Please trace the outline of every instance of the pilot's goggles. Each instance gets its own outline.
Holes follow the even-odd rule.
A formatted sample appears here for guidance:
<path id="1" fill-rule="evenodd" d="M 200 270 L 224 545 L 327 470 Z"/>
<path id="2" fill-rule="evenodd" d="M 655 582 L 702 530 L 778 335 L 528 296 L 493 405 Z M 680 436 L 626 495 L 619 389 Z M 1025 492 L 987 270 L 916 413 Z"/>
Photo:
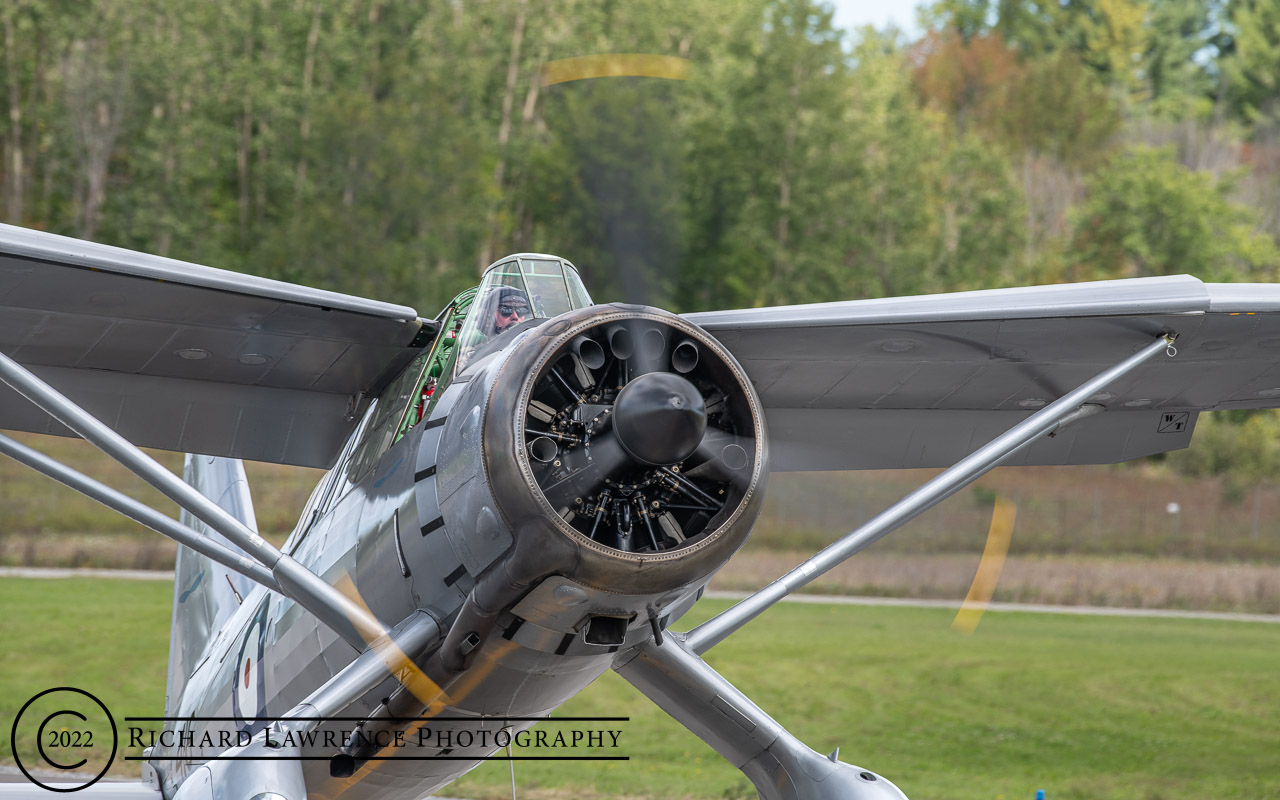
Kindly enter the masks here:
<path id="1" fill-rule="evenodd" d="M 530 308 L 526 305 L 500 304 L 497 309 L 499 314 L 505 317 L 510 317 L 514 316 L 527 317 Z"/>

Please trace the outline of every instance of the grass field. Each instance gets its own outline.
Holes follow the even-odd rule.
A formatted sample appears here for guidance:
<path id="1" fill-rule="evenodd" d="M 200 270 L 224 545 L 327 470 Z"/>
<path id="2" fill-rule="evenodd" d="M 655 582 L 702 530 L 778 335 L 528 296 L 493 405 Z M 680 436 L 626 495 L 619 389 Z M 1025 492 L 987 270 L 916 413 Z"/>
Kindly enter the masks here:
<path id="1" fill-rule="evenodd" d="M 118 727 L 124 715 L 150 716 L 163 714 L 168 641 L 173 589 L 171 582 L 76 579 L 44 580 L 0 578 L 0 756 L 5 764 L 13 764 L 10 736 L 15 716 L 26 701 L 47 688 L 67 686 L 79 688 L 99 698 L 115 717 Z M 22 736 L 19 741 L 24 763 L 36 764 L 34 737 Z M 137 763 L 117 761 L 113 773 L 138 775 Z M 106 741 L 109 731 L 106 725 L 89 726 L 98 742 Z"/>
<path id="2" fill-rule="evenodd" d="M 1094 618 L 1018 613 L 988 613 L 973 637 L 950 630 L 951 613 L 943 610 L 782 605 L 711 652 L 709 661 L 808 744 L 824 752 L 840 745 L 843 760 L 881 771 L 915 799 L 1029 798 L 1041 787 L 1050 797 L 1167 800 L 1178 798 L 1280 798 L 1280 625 L 1162 619 Z M 119 716 L 161 713 L 171 586 L 163 582 L 4 579 L 0 583 L 0 731 L 5 759 L 12 716 L 27 698 L 50 686 L 68 684 L 92 691 Z M 739 773 L 611 673 L 561 710 L 563 714 L 629 716 L 621 741 L 629 762 L 582 764 L 517 763 L 522 797 L 746 798 L 755 796 Z M 490 763 L 450 789 L 469 797 L 509 797 L 507 764 Z M 702 618 L 725 605 L 707 602 L 694 613 Z"/>

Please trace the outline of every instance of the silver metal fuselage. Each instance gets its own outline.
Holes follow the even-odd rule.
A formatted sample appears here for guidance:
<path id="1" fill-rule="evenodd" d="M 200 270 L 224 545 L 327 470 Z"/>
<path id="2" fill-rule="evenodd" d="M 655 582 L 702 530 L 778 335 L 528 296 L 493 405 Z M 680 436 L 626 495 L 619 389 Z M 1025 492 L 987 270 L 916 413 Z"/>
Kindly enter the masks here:
<path id="1" fill-rule="evenodd" d="M 360 448 L 379 412 L 375 403 L 352 434 L 337 464 L 318 485 L 284 551 L 369 610 L 389 628 L 415 614 L 430 614 L 444 634 L 483 571 L 511 549 L 511 531 L 500 518 L 483 461 L 483 416 L 494 376 L 513 349 L 509 346 L 473 364 L 448 386 L 428 418 L 419 423 L 359 474 Z M 653 636 L 645 609 L 661 611 L 663 625 L 679 617 L 694 603 L 710 575 L 659 594 L 612 594 L 554 574 L 534 588 L 517 606 L 518 616 L 506 610 L 461 677 L 447 686 L 447 703 L 429 712 L 430 741 L 441 741 L 448 730 L 451 749 L 389 748 L 345 778 L 331 778 L 329 760 L 348 733 L 402 687 L 393 677 L 318 729 L 315 746 L 302 749 L 308 795 L 323 798 L 413 798 L 432 793 L 472 769 L 497 750 L 493 735 L 503 728 L 514 733 L 534 725 L 530 720 L 503 722 L 505 717 L 525 718 L 546 716 L 612 666 L 615 654 Z M 262 730 L 266 723 L 287 713 L 359 655 L 356 650 L 292 601 L 259 587 L 250 593 L 228 623 L 214 633 L 179 699 L 169 698 L 170 716 L 190 721 L 174 723 L 198 745 L 208 733 Z M 183 746 L 181 736 L 153 747 L 149 755 L 167 798 L 217 752 Z M 584 614 L 594 611 L 632 617 L 621 645 L 589 644 L 579 629 Z M 415 724 L 407 726 L 409 742 L 418 741 Z"/>

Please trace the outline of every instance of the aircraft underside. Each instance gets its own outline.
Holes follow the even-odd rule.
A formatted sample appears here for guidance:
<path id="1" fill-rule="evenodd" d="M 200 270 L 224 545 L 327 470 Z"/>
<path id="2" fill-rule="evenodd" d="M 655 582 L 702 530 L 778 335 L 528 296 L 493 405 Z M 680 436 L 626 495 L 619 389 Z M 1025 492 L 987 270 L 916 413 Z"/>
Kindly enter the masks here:
<path id="1" fill-rule="evenodd" d="M 746 775 L 763 798 L 902 798 L 889 779 L 806 747 L 701 659 L 706 652 L 777 602 L 1001 464 L 1110 462 L 1186 446 L 1199 410 L 1280 405 L 1273 351 L 1280 338 L 1280 291 L 1202 283 L 1186 276 L 678 316 L 643 306 L 592 305 L 572 265 L 554 256 L 523 254 L 502 259 L 432 322 L 407 309 L 0 226 L 0 297 L 13 321 L 0 353 L 0 425 L 88 439 L 180 505 L 181 520 L 171 519 L 3 435 L 0 451 L 179 541 L 165 733 L 147 753 L 149 777 L 168 800 L 259 797 L 416 798 L 444 787 L 612 668 Z M 947 470 L 727 612 L 681 634 L 670 630 L 752 532 L 771 470 L 941 466 Z M 279 550 L 259 535 L 241 457 L 327 468 L 291 537 Z M 139 445 L 191 452 L 182 481 L 139 449 Z M 139 300 L 112 318 L 95 301 L 105 290 Z"/>

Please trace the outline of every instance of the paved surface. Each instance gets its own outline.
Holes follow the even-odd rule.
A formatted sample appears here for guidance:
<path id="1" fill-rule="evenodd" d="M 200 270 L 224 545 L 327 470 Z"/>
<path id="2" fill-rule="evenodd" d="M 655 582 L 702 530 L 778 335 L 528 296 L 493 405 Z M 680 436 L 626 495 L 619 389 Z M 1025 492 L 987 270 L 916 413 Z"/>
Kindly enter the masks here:
<path id="1" fill-rule="evenodd" d="M 0 567 L 0 578 L 11 577 L 45 579 L 60 579 L 90 577 L 135 580 L 173 581 L 175 576 L 174 571 L 91 569 L 20 567 Z"/>
<path id="2" fill-rule="evenodd" d="M 1161 617 L 1172 618 L 1271 623 L 1280 623 L 1280 615 L 1206 612 L 1171 610 L 1025 604 L 990 602 L 985 607 L 988 612 L 1005 611 L 1020 612 L 1112 616 Z M 942 608 L 960 609 L 962 603 L 958 601 L 830 595 L 791 594 L 783 602 L 822 604 Z M 748 596 L 747 592 L 707 591 L 704 596 L 719 599 L 741 599 Z"/>
<path id="3" fill-rule="evenodd" d="M 985 605 L 988 612 L 1021 612 L 1086 615 L 1153 617 L 1271 623 L 1280 623 L 1280 615 L 1276 615 L 1084 606 L 1067 606 L 992 602 Z M 6 567 L 0 567 L 0 578 L 9 577 L 60 579 L 83 577 L 112 578 L 116 579 L 172 581 L 175 573 L 162 571 Z M 782 602 L 850 605 L 940 608 L 959 609 L 962 604 L 958 601 L 832 595 L 792 594 Z M 734 600 L 745 598 L 748 592 L 706 591 L 706 597 Z"/>
<path id="4" fill-rule="evenodd" d="M 75 791 L 74 798 L 110 798 L 114 800 L 129 800 L 134 797 L 140 800 L 159 800 L 161 794 L 151 790 L 139 781 L 121 781 L 105 778 L 86 788 Z M 7 800 L 45 800 L 69 794 L 65 791 L 59 794 L 34 784 L 15 766 L 0 765 L 0 798 Z M 71 791 L 93 777 L 75 772 L 58 775 L 38 771 L 33 773 L 35 778 L 48 786 Z M 78 779 L 79 783 L 71 782 Z"/>

